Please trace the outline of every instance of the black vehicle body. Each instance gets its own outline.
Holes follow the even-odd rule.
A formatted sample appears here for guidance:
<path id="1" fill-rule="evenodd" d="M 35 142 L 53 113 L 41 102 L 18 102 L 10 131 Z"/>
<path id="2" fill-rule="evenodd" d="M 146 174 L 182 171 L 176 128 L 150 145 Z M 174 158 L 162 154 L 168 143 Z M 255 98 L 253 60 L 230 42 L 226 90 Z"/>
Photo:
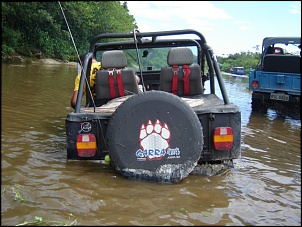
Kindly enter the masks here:
<path id="1" fill-rule="evenodd" d="M 118 172 L 130 179 L 160 182 L 165 183 L 175 183 L 188 175 L 192 170 L 192 166 L 207 164 L 217 164 L 231 161 L 239 157 L 241 148 L 241 114 L 239 107 L 230 102 L 223 81 L 213 50 L 208 45 L 202 34 L 194 30 L 176 30 L 172 31 L 120 33 L 101 34 L 94 38 L 84 62 L 79 92 L 81 95 L 85 83 L 89 84 L 90 63 L 93 56 L 102 63 L 102 54 L 107 51 L 118 50 L 124 51 L 127 56 L 128 62 L 141 79 L 143 92 L 106 100 L 107 104 L 98 107 L 93 105 L 97 100 L 92 101 L 91 94 L 86 91 L 86 101 L 82 106 L 82 97 L 78 96 L 75 110 L 66 116 L 67 158 L 73 160 L 104 160 L 106 154 L 110 156 L 112 164 Z M 160 89 L 161 66 L 167 65 L 167 56 L 163 56 L 163 62 L 156 59 L 142 62 L 148 54 L 154 57 L 168 52 L 168 49 L 178 47 L 192 48 L 195 54 L 194 59 L 194 65 L 200 67 L 200 77 L 202 92 L 192 95 L 176 95 Z M 164 117 L 165 121 L 170 121 L 170 115 L 174 115 L 175 127 L 171 121 L 171 134 L 176 135 L 171 140 L 170 147 L 176 147 L 170 151 L 178 152 L 178 148 L 184 150 L 188 149 L 197 151 L 183 151 L 188 153 L 183 157 L 173 156 L 175 162 L 168 162 L 172 159 L 153 159 L 153 163 L 147 161 L 153 158 L 147 157 L 143 165 L 141 163 L 132 164 L 141 158 L 136 157 L 135 161 L 127 158 L 131 155 L 130 149 L 134 150 L 138 146 L 136 129 L 136 125 L 144 125 L 140 122 L 145 122 L 149 119 L 160 119 L 160 115 L 168 113 L 171 106 L 171 113 L 168 117 Z M 78 148 L 86 144 L 78 145 L 78 136 L 92 133 L 96 139 L 87 147 L 96 145 L 96 151 L 89 156 L 79 155 Z M 167 165 L 172 168 L 171 173 L 158 173 L 158 169 Z M 215 81 L 217 79 L 222 99 L 216 95 Z M 226 141 L 230 142 L 228 146 L 217 147 L 214 140 L 222 145 Z M 204 83 L 210 83 L 210 91 L 204 90 Z M 173 169 L 177 162 L 177 166 L 185 163 L 185 167 Z M 190 35 L 196 38 L 183 38 L 182 35 Z M 128 169 L 140 169 L 134 173 Z M 148 168 L 155 163 L 159 166 Z M 128 150 L 125 149 L 126 143 L 129 143 Z M 178 136 L 177 142 L 171 141 Z M 166 47 L 166 51 L 157 51 Z M 221 134 L 215 134 L 221 129 Z M 127 122 L 128 117 L 132 123 Z M 185 174 L 180 173 L 186 169 Z M 128 101 L 130 106 L 125 106 Z M 183 127 L 182 123 L 189 126 Z M 118 147 L 123 143 L 123 148 Z M 196 157 L 191 159 L 191 154 Z M 188 119 L 184 116 L 188 113 Z M 179 131 L 179 126 L 183 128 Z M 190 164 L 186 163 L 190 159 Z M 200 141 L 194 144 L 196 140 Z M 118 142 L 120 138 L 122 142 Z"/>
<path id="2" fill-rule="evenodd" d="M 249 90 L 252 91 L 252 110 L 266 113 L 268 108 L 275 108 L 287 111 L 300 110 L 301 82 L 301 68 L 300 64 L 301 60 L 301 37 L 267 37 L 263 39 L 260 63 L 255 69 L 251 70 L 249 77 Z M 287 52 L 285 48 L 291 47 L 296 49 L 293 53 Z"/>

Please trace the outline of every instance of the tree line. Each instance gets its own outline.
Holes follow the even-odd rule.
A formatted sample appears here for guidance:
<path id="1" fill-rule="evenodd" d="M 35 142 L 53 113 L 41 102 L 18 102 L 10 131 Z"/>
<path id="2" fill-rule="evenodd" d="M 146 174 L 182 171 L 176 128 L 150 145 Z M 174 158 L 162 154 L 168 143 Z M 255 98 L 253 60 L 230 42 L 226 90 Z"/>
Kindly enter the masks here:
<path id="1" fill-rule="evenodd" d="M 130 14 L 127 6 L 127 2 L 113 1 L 64 1 L 62 2 L 1 2 L 2 6 L 2 57 L 13 55 L 21 55 L 29 57 L 50 58 L 60 59 L 66 61 L 76 61 L 77 57 L 74 45 L 76 46 L 78 53 L 86 52 L 90 46 L 91 39 L 101 33 L 130 32 L 138 28 L 134 16 Z M 244 52 L 224 57 L 217 57 L 222 71 L 226 71 L 231 67 L 241 66 L 248 70 L 256 67 L 260 54 L 248 52 Z M 69 33 L 70 28 L 71 34 Z"/>
<path id="2" fill-rule="evenodd" d="M 242 53 L 231 54 L 227 56 L 229 57 L 218 57 L 218 63 L 219 61 L 221 71 L 226 72 L 228 72 L 230 68 L 235 67 L 244 67 L 245 74 L 247 74 L 249 73 L 251 69 L 255 69 L 256 67 L 260 62 L 261 55 L 260 53 L 246 52 L 240 52 Z"/>
<path id="3" fill-rule="evenodd" d="M 76 57 L 75 44 L 79 53 L 88 51 L 90 44 L 92 38 L 101 33 L 128 32 L 133 31 L 137 26 L 134 17 L 130 15 L 127 5 L 127 1 L 121 4 L 120 1 L 65 1 L 61 2 L 1 2 L 2 6 L 2 56 L 17 54 L 32 57 L 39 55 L 44 55 L 41 57 L 48 57 L 65 60 L 71 60 Z M 74 45 L 71 38 L 73 36 Z M 70 28 L 71 34 L 69 33 Z"/>

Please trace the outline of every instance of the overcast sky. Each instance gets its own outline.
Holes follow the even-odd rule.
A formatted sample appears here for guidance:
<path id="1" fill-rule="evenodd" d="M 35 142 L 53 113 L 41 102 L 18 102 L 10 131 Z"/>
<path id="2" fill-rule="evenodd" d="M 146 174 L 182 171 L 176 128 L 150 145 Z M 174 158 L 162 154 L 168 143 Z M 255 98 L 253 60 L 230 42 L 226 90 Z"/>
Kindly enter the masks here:
<path id="1" fill-rule="evenodd" d="M 301 1 L 127 1 L 129 12 L 134 16 L 140 32 L 146 32 L 185 29 L 194 29 L 203 34 L 207 42 L 213 49 L 215 54 L 219 56 L 249 51 L 256 52 L 256 45 L 260 45 L 259 51 L 261 50 L 262 38 L 270 36 L 296 36 L 301 37 Z"/>

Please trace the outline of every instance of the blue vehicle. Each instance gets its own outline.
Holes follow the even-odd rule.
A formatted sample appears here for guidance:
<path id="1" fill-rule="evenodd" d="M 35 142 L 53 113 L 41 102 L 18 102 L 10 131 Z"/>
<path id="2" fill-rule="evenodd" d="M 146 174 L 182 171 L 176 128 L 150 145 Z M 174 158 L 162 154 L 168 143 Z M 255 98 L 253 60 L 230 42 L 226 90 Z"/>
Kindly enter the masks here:
<path id="1" fill-rule="evenodd" d="M 238 75 L 244 75 L 244 67 L 231 67 L 229 71 L 230 71 L 230 73 Z"/>
<path id="2" fill-rule="evenodd" d="M 267 37 L 263 39 L 260 63 L 256 68 L 250 71 L 249 78 L 249 90 L 252 91 L 252 110 L 254 111 L 266 113 L 268 108 L 272 108 L 293 109 L 300 110 L 301 82 L 301 71 L 300 67 L 301 55 L 301 37 Z"/>

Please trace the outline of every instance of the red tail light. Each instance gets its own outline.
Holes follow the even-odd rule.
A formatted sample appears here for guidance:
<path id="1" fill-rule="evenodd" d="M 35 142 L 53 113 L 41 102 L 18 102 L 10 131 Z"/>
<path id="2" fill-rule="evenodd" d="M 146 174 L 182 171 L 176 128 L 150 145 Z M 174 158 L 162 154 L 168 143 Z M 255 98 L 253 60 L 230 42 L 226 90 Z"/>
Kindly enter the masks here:
<path id="1" fill-rule="evenodd" d="M 252 81 L 251 86 L 253 90 L 255 90 L 259 88 L 259 82 L 257 81 Z"/>
<path id="2" fill-rule="evenodd" d="M 93 157 L 96 153 L 96 148 L 97 150 L 96 143 L 96 139 L 94 135 L 95 134 L 81 134 L 77 136 L 76 149 L 77 147 L 78 156 L 81 157 Z"/>
<path id="3" fill-rule="evenodd" d="M 219 128 L 215 128 L 214 135 L 214 146 L 216 150 L 229 150 L 232 148 L 233 142 L 233 137 L 232 128 L 230 127 L 217 127 Z"/>

